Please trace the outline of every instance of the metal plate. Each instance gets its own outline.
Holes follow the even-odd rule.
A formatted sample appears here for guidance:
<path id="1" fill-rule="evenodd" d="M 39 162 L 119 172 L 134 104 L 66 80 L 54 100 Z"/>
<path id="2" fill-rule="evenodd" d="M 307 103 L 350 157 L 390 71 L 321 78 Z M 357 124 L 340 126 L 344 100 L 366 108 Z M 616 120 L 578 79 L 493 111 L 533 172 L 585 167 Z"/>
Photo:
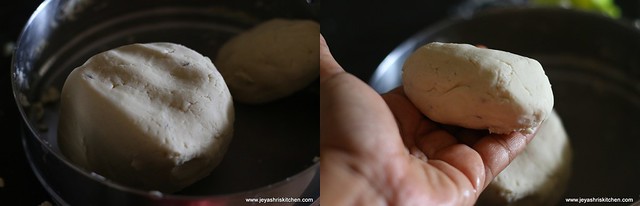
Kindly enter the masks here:
<path id="1" fill-rule="evenodd" d="M 534 58 L 542 64 L 551 83 L 555 99 L 555 109 L 561 117 L 568 133 L 574 152 L 571 180 L 564 197 L 609 197 L 638 199 L 638 187 L 640 181 L 640 156 L 637 151 L 640 146 L 640 47 L 640 33 L 637 29 L 620 22 L 598 15 L 563 9 L 527 8 L 489 10 L 467 18 L 451 19 L 419 32 L 407 40 L 390 53 L 378 67 L 369 84 L 380 93 L 386 92 L 400 85 L 403 61 L 417 48 L 432 41 L 477 44 Z"/>
<path id="2" fill-rule="evenodd" d="M 24 131 L 25 145 L 32 166 L 38 177 L 57 202 L 83 205 L 108 204 L 122 205 L 132 203 L 136 205 L 155 204 L 167 201 L 172 204 L 187 204 L 204 201 L 229 204 L 245 203 L 245 197 L 319 197 L 318 165 L 313 159 L 319 155 L 319 92 L 318 82 L 293 95 L 274 102 L 260 105 L 235 104 L 236 114 L 234 137 L 222 162 L 209 176 L 182 191 L 172 195 L 151 193 L 130 188 L 109 181 L 73 166 L 60 153 L 57 143 L 58 102 L 45 104 L 42 117 L 33 114 L 39 109 L 33 106 L 50 87 L 60 90 L 67 76 L 72 70 L 97 53 L 131 43 L 160 42 L 171 42 L 184 45 L 212 59 L 214 63 L 217 50 L 231 37 L 266 19 L 277 17 L 313 18 L 305 4 L 290 4 L 257 1 L 237 1 L 233 3 L 212 3 L 208 1 L 160 1 L 154 2 L 121 0 L 105 2 L 71 0 L 45 1 L 28 23 L 17 46 L 12 73 L 15 94 L 25 123 Z M 77 190 L 88 190 L 87 194 Z"/>

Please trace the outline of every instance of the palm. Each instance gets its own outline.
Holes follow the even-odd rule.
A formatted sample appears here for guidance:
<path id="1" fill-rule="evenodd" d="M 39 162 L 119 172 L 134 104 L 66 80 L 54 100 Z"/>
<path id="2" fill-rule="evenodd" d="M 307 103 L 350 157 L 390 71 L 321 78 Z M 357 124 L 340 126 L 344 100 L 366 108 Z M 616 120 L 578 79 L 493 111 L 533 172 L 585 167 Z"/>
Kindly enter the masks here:
<path id="1" fill-rule="evenodd" d="M 339 67 L 328 54 L 328 50 L 321 45 L 321 192 L 322 202 L 332 205 L 469 205 L 473 204 L 479 194 L 495 175 L 505 167 L 525 146 L 533 135 L 523 137 L 519 134 L 505 135 L 478 135 L 475 131 L 446 128 L 427 119 L 414 107 L 399 88 L 381 97 L 365 84 L 349 74 L 341 72 L 332 72 L 332 68 Z"/>

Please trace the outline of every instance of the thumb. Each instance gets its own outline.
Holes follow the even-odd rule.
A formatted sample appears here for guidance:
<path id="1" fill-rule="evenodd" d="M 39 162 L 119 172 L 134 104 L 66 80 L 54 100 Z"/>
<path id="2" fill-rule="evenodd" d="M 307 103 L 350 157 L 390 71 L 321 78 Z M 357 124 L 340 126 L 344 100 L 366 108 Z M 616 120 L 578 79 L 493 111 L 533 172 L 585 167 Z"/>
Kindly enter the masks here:
<path id="1" fill-rule="evenodd" d="M 402 151 L 403 146 L 394 117 L 381 96 L 366 84 L 354 76 L 345 72 L 332 56 L 321 34 L 320 39 L 320 76 L 321 80 L 320 87 L 320 112 L 321 150 L 328 149 L 337 149 L 357 155 L 364 155 L 368 158 L 376 157 L 387 158 L 390 153 Z"/>
<path id="2" fill-rule="evenodd" d="M 333 57 L 330 51 L 322 34 L 320 34 L 320 77 L 321 81 L 337 74 L 344 72 L 342 68 L 336 61 Z"/>

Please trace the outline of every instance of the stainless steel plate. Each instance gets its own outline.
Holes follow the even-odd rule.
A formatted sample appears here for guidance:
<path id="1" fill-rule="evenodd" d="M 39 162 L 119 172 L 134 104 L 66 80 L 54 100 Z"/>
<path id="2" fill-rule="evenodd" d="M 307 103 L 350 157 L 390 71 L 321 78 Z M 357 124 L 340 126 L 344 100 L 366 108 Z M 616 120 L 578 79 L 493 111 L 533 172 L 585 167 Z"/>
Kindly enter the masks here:
<path id="1" fill-rule="evenodd" d="M 517 8 L 485 11 L 468 18 L 459 18 L 451 19 L 419 32 L 394 49 L 379 66 L 370 81 L 370 85 L 380 93 L 386 92 L 400 85 L 403 61 L 417 48 L 432 41 L 478 44 L 534 58 L 541 62 L 551 82 L 555 100 L 555 108 L 560 115 L 568 132 L 574 152 L 571 180 L 564 197 L 598 197 L 639 198 L 638 187 L 640 183 L 640 126 L 640 32 L 635 28 L 600 15 L 562 9 L 526 8 Z"/>
<path id="2" fill-rule="evenodd" d="M 21 36 L 14 56 L 12 72 L 14 91 L 24 122 L 24 144 L 33 169 L 43 184 L 58 203 L 80 205 L 123 205 L 216 203 L 227 204 L 245 204 L 245 198 L 256 197 L 311 197 L 315 199 L 319 196 L 319 166 L 313 159 L 319 155 L 319 90 L 317 81 L 302 91 L 281 100 L 262 105 L 235 105 L 236 111 L 235 133 L 227 154 L 219 166 L 206 178 L 176 194 L 163 194 L 130 188 L 108 180 L 96 174 L 75 167 L 60 153 L 57 143 L 58 102 L 54 101 L 41 107 L 35 106 L 50 87 L 60 90 L 67 76 L 72 70 L 97 53 L 130 43 L 161 42 L 171 42 L 185 45 L 213 59 L 222 44 L 235 35 L 266 19 L 278 17 L 287 18 L 315 18 L 305 2 L 241 1 L 226 2 L 161 0 L 152 2 L 131 0 L 98 1 L 76 0 L 50 0 L 44 2 L 32 16 Z"/>

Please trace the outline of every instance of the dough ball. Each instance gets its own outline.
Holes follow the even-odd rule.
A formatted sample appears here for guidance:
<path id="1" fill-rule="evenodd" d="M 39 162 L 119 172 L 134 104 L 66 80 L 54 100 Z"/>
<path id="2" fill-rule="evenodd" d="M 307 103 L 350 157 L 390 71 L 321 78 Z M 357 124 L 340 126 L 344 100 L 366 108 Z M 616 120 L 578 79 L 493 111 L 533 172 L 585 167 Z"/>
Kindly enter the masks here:
<path id="1" fill-rule="evenodd" d="M 222 77 L 209 59 L 184 46 L 170 43 L 150 43 L 124 46 L 95 55 L 82 65 L 71 72 L 64 85 L 61 96 L 61 109 L 59 123 L 59 146 L 64 155 L 78 166 L 97 173 L 111 180 L 136 188 L 169 192 L 177 191 L 208 175 L 221 160 L 232 137 L 233 130 L 234 112 L 232 98 Z"/>
<path id="2" fill-rule="evenodd" d="M 561 197 L 567 186 L 570 175 L 572 153 L 569 140 L 563 127 L 562 122 L 558 115 L 554 110 L 547 120 L 542 123 L 536 135 L 529 144 L 522 154 L 516 157 L 510 165 L 505 168 L 490 184 L 480 196 L 477 205 L 530 205 L 534 206 L 541 205 L 554 205 L 560 201 Z"/>
<path id="3" fill-rule="evenodd" d="M 553 107 L 554 101 L 550 83 L 542 67 L 536 60 L 503 51 L 481 48 L 466 44 L 443 43 L 435 42 L 426 45 L 415 51 L 404 63 L 402 75 L 405 93 L 421 112 L 436 122 L 474 129 L 487 129 L 493 133 L 509 133 L 515 131 L 529 133 L 543 121 L 547 118 Z"/>
<path id="4" fill-rule="evenodd" d="M 295 20 L 273 19 L 258 25 L 252 29 L 238 35 L 223 45 L 216 58 L 216 62 L 230 89 L 235 100 L 243 103 L 256 104 L 269 102 L 292 94 L 313 82 L 319 76 L 319 47 L 318 43 L 319 33 L 319 24 L 310 20 Z"/>

